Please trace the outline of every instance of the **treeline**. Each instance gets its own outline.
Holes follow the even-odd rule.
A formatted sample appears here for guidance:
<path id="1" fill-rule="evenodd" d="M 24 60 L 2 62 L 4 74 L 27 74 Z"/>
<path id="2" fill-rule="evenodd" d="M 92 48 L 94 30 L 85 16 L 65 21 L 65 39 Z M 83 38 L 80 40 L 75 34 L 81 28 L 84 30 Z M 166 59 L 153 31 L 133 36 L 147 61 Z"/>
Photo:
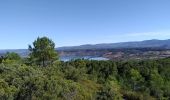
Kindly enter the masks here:
<path id="1" fill-rule="evenodd" d="M 16 53 L 8 53 L 3 57 L 1 57 L 0 64 L 0 99 L 3 100 L 170 100 L 170 58 L 156 60 L 138 61 L 121 61 L 117 62 L 109 61 L 98 61 L 86 60 L 80 59 L 67 62 L 62 62 L 58 60 L 57 53 L 53 52 L 54 44 L 50 39 L 44 37 L 42 38 L 38 38 L 35 42 L 34 40 L 33 46 L 29 46 L 30 54 L 29 58 L 23 58 L 19 57 Z"/>

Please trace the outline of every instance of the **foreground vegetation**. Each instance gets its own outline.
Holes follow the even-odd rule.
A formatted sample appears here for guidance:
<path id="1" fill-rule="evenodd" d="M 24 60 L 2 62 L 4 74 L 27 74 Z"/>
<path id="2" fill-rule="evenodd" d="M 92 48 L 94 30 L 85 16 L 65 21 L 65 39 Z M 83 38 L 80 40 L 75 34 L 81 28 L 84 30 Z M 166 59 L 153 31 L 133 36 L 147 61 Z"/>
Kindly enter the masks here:
<path id="1" fill-rule="evenodd" d="M 57 54 L 53 52 L 54 44 L 47 38 L 39 38 L 34 42 L 34 46 L 29 48 L 31 52 L 29 58 L 22 59 L 20 56 L 15 53 L 8 53 L 0 59 L 0 99 L 3 100 L 124 100 L 122 99 L 129 100 L 170 100 L 170 60 L 169 58 L 157 60 L 139 61 L 121 61 L 117 62 L 109 61 L 95 61 L 85 60 L 81 59 L 67 62 L 62 62 L 58 60 Z M 36 45 L 40 40 L 42 44 L 46 41 L 47 45 Z M 49 46 L 49 41 L 53 45 Z M 36 56 L 40 54 L 42 56 Z"/>

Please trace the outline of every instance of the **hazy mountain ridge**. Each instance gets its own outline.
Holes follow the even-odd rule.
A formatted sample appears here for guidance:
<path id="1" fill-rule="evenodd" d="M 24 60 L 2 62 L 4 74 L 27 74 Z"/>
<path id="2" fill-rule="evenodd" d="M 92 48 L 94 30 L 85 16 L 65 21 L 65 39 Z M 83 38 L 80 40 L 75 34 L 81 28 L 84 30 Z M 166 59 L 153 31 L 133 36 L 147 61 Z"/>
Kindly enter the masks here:
<path id="1" fill-rule="evenodd" d="M 84 49 L 107 49 L 122 48 L 166 48 L 166 49 L 170 48 L 170 39 L 166 40 L 159 40 L 153 39 L 153 40 L 137 41 L 131 42 L 127 42 L 111 43 L 105 43 L 99 44 L 89 45 L 91 44 L 85 45 L 76 46 L 64 47 L 60 47 L 56 49 L 58 50 L 69 50 Z"/>
<path id="2" fill-rule="evenodd" d="M 153 39 L 155 40 L 149 40 L 132 42 L 128 42 L 112 43 L 107 43 L 91 45 L 90 44 L 86 45 L 77 46 L 67 47 L 60 47 L 55 49 L 58 51 L 60 58 L 65 58 L 90 57 L 102 57 L 112 59 L 126 59 L 130 58 L 135 59 L 156 58 L 159 58 L 170 57 L 170 39 L 166 40 L 159 40 Z M 28 56 L 29 52 L 27 49 L 13 49 L 9 50 L 0 50 L 0 55 L 4 55 L 7 52 L 15 52 L 19 54 L 20 56 L 24 57 Z"/>

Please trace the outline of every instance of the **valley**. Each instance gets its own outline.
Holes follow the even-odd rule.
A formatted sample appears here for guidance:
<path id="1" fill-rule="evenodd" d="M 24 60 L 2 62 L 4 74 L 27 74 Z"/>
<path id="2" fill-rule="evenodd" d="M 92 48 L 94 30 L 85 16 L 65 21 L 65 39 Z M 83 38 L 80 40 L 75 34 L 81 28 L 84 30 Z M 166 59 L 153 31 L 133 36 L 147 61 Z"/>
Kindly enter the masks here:
<path id="1" fill-rule="evenodd" d="M 79 58 L 91 58 L 100 57 L 105 58 L 111 60 L 117 61 L 118 60 L 136 60 L 153 59 L 157 59 L 170 57 L 170 51 L 169 49 L 153 48 L 128 48 L 130 49 L 126 48 L 127 49 L 123 48 L 125 49 L 104 49 L 88 50 L 73 50 L 67 51 L 69 50 L 65 51 L 58 51 L 60 56 L 60 57 L 69 59 L 74 58 L 72 59 Z"/>
<path id="2" fill-rule="evenodd" d="M 170 57 L 170 40 L 147 40 L 145 41 L 131 42 L 113 43 L 105 44 L 87 45 L 76 46 L 68 47 L 62 47 L 56 48 L 56 52 L 58 52 L 60 60 L 63 61 L 68 61 L 74 59 L 80 59 L 99 60 L 110 60 L 114 61 L 125 60 L 140 60 L 153 59 L 157 59 Z M 8 50 L 0 50 L 0 56 L 2 56 L 7 52 L 14 52 L 19 54 L 23 58 L 28 56 L 29 52 L 29 50 L 25 49 L 14 49 Z"/>

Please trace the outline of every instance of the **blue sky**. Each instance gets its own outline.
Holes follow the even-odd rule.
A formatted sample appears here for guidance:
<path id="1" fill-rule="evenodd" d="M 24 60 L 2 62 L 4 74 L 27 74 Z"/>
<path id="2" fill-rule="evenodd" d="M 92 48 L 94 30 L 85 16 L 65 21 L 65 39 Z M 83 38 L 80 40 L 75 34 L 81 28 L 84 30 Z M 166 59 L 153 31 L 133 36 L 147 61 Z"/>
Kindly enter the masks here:
<path id="1" fill-rule="evenodd" d="M 56 47 L 67 46 L 79 45 L 84 44 L 109 43 L 129 41 L 136 41 L 152 39 L 170 39 L 170 0 L 1 0 L 0 3 L 0 49 L 13 49 L 26 48 L 39 36 L 47 36 L 53 40 L 56 44 Z"/>

